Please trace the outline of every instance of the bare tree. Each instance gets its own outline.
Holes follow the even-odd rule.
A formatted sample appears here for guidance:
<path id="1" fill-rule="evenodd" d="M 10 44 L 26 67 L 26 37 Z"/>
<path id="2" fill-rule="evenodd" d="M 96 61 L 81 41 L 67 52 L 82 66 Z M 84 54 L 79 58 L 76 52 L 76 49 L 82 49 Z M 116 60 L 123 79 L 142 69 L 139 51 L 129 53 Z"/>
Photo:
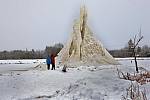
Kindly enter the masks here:
<path id="1" fill-rule="evenodd" d="M 137 62 L 137 48 L 139 43 L 143 38 L 143 36 L 141 36 L 141 27 L 140 30 L 138 39 L 136 34 L 134 38 L 134 43 L 132 49 L 134 50 L 132 50 L 135 62 L 136 70 L 137 74 L 139 72 Z"/>

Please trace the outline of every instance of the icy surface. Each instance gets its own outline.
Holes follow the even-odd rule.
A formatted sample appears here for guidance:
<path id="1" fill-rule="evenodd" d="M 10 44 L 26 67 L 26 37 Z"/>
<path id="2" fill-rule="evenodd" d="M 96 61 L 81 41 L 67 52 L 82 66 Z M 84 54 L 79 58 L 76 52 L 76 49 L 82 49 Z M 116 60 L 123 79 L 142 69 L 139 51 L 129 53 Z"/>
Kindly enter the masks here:
<path id="1" fill-rule="evenodd" d="M 133 60 L 131 64 L 131 59 L 124 59 L 120 58 L 122 59 L 116 59 L 123 65 L 116 65 L 118 66 L 110 65 L 106 65 L 95 67 L 97 66 L 80 66 L 77 68 L 69 68 L 66 73 L 62 72 L 60 67 L 55 70 L 46 70 L 45 59 L 41 60 L 40 61 L 39 59 L 37 63 L 34 62 L 37 60 L 30 60 L 25 64 L 15 64 L 10 61 L 11 64 L 0 64 L 0 100 L 120 100 L 122 96 L 126 94 L 126 87 L 127 89 L 131 81 L 123 80 L 118 78 L 116 69 L 118 68 L 119 69 L 126 72 L 133 72 L 135 71 L 134 62 Z M 150 70 L 150 60 L 146 58 L 146 59 L 138 61 L 139 67 L 143 67 L 148 70 Z M 142 90 L 144 87 L 146 90 L 148 100 L 150 100 L 150 83 L 140 86 Z M 44 70 L 40 70 L 35 66 L 41 67 L 45 67 L 45 69 Z M 22 62 L 26 62 L 24 61 L 22 60 Z M 4 61 L 7 62 L 9 61 Z"/>

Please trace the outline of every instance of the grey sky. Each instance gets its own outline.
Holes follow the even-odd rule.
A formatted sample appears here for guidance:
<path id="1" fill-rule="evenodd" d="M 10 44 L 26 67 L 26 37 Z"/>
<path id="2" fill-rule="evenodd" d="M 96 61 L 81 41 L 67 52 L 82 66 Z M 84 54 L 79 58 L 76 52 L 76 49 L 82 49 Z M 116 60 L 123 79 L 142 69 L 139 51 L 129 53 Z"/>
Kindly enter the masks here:
<path id="1" fill-rule="evenodd" d="M 27 48 L 30 49 L 44 49 L 46 45 L 52 45 L 59 42 L 66 43 L 72 30 L 73 23 L 74 19 L 78 18 L 79 14 L 80 6 L 83 4 L 83 0 L 0 0 L 0 50 L 4 50 L 23 49 Z M 133 37 L 137 32 L 141 25 L 142 27 L 142 34 L 144 35 L 144 39 L 141 44 L 148 44 L 149 46 L 150 40 L 150 0 L 84 0 L 88 11 L 88 22 L 91 29 L 98 39 L 103 43 L 106 48 L 111 49 L 124 47 L 130 37 Z"/>

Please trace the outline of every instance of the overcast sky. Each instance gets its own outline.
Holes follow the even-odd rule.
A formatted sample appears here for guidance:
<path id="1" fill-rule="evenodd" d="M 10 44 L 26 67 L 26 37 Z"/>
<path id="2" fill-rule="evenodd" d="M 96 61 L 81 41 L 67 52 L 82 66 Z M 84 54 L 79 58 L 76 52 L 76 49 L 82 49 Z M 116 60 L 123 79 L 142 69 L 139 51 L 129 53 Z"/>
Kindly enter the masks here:
<path id="1" fill-rule="evenodd" d="M 83 0 L 0 0 L 0 50 L 5 50 L 24 49 L 28 48 L 29 49 L 45 49 L 45 45 L 52 45 L 56 43 L 60 42 L 65 44 L 67 41 L 72 31 L 73 21 L 79 17 L 79 13 L 80 7 L 83 3 Z M 144 37 L 143 42 L 142 40 L 141 45 L 145 44 L 150 45 L 150 0 L 84 0 L 86 6 L 88 10 L 88 23 L 96 38 L 102 42 L 106 48 L 111 49 L 115 49 L 124 47 L 127 43 L 129 38 L 133 38 L 136 33 L 138 33 L 140 26 L 142 27 L 142 34 Z"/>

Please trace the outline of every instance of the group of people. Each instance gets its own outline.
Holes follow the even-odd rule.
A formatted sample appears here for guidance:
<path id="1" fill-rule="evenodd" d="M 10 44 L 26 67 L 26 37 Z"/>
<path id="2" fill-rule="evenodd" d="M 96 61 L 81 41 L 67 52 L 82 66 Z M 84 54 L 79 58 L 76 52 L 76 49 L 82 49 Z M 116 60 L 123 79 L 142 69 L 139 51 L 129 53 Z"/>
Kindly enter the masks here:
<path id="1" fill-rule="evenodd" d="M 47 65 L 47 69 L 50 70 L 50 64 L 52 64 L 52 66 L 51 70 L 55 70 L 55 55 L 53 54 L 51 54 L 51 57 L 49 54 L 46 60 Z"/>

